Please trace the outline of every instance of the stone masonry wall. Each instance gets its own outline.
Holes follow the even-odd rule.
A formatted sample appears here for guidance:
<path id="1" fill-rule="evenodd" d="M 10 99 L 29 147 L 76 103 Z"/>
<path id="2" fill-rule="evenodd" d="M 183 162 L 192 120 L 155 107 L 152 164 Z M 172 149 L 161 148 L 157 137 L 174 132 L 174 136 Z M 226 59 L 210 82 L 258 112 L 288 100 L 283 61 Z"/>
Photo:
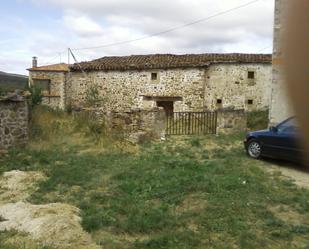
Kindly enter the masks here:
<path id="1" fill-rule="evenodd" d="M 217 112 L 217 132 L 218 134 L 223 133 L 231 133 L 243 131 L 246 131 L 247 127 L 247 115 L 245 111 L 246 110 L 239 110 L 223 109 Z"/>
<path id="2" fill-rule="evenodd" d="M 47 105 L 53 108 L 57 108 L 64 109 L 65 107 L 65 86 L 67 74 L 64 72 L 53 72 L 47 71 L 49 72 L 37 71 L 30 71 L 29 76 L 29 83 L 30 85 L 34 84 L 35 79 L 43 79 L 50 80 L 50 93 L 43 93 L 43 95 L 42 104 Z"/>
<path id="3" fill-rule="evenodd" d="M 28 139 L 28 107 L 26 101 L 19 101 L 17 102 L 13 101 L 8 100 L 4 101 L 0 101 L 0 149 L 8 149 L 12 147 L 19 146 L 23 146 L 27 143 Z"/>
<path id="4" fill-rule="evenodd" d="M 91 85 L 97 85 L 99 92 L 106 104 L 105 106 L 106 110 L 118 111 L 128 111 L 139 108 L 143 109 L 147 109 L 155 107 L 156 103 L 150 100 L 145 100 L 146 96 L 157 97 L 182 97 L 182 101 L 177 101 L 174 105 L 175 111 L 191 111 L 203 108 L 203 94 L 204 70 L 200 69 L 177 69 L 173 70 L 145 71 L 128 71 L 90 72 L 85 75 L 81 73 L 72 73 L 68 86 L 68 97 L 72 102 L 73 106 L 83 105 L 87 88 Z M 150 80 L 152 71 L 158 73 L 158 80 L 154 81 Z"/>
<path id="5" fill-rule="evenodd" d="M 243 109 L 247 111 L 260 110 L 269 108 L 271 93 L 270 89 L 271 87 L 272 69 L 270 64 L 234 64 L 230 65 L 226 64 L 220 64 L 216 65 L 212 65 L 206 72 L 205 103 L 207 110 L 213 111 L 219 108 L 226 108 Z M 248 79 L 248 71 L 254 72 L 254 79 Z M 220 104 L 216 104 L 219 98 L 223 102 Z M 248 104 L 248 101 L 252 101 L 252 103 Z"/>
<path id="6" fill-rule="evenodd" d="M 103 107 L 107 111 L 126 112 L 136 108 L 143 109 L 150 109 L 156 106 L 157 98 L 170 98 L 174 103 L 174 111 L 192 111 L 215 110 L 222 107 L 234 107 L 238 109 L 263 109 L 269 107 L 270 98 L 271 68 L 271 64 L 219 64 L 212 65 L 208 68 L 180 69 L 174 69 L 147 71 L 118 71 L 79 73 L 75 72 L 71 74 L 67 84 L 67 102 L 72 104 L 72 106 L 83 107 L 87 90 L 91 85 L 95 85 L 99 91 L 104 103 Z M 254 71 L 256 79 L 252 81 L 247 80 L 248 70 Z M 222 106 L 216 106 L 217 98 L 222 98 Z M 157 73 L 158 79 L 153 81 L 150 74 Z M 246 102 L 249 98 L 253 100 L 253 106 L 248 106 Z"/>
<path id="7" fill-rule="evenodd" d="M 142 143 L 147 142 L 153 140 L 157 140 L 165 137 L 165 130 L 166 118 L 164 110 L 161 108 L 154 108 L 150 110 L 133 110 L 129 112 L 106 112 L 102 109 L 97 109 L 85 109 L 82 111 L 94 114 L 97 121 L 102 123 L 106 127 L 108 135 L 109 134 L 117 133 L 118 135 L 122 134 L 125 139 L 133 143 Z"/>

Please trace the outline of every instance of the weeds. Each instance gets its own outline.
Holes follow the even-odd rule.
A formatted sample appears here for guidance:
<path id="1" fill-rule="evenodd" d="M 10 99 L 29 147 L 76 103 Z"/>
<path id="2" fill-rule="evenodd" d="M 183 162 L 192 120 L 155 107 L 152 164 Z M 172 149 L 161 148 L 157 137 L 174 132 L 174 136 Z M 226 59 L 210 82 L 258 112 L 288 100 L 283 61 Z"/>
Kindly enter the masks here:
<path id="1" fill-rule="evenodd" d="M 247 127 L 252 130 L 258 130 L 265 129 L 268 127 L 269 115 L 269 110 L 264 110 L 266 111 L 258 111 L 248 112 L 247 123 Z"/>
<path id="2" fill-rule="evenodd" d="M 197 137 L 193 137 L 195 138 L 192 138 L 190 142 L 192 146 L 199 147 L 201 146 L 201 142 L 199 138 Z"/>
<path id="3" fill-rule="evenodd" d="M 49 246 L 43 245 L 39 245 L 39 243 L 35 242 L 28 238 L 27 234 L 23 233 L 20 233 L 14 230 L 10 231 L 0 231 L 0 248 L 3 249 L 56 249 L 54 248 Z"/>
<path id="4" fill-rule="evenodd" d="M 42 90 L 39 86 L 35 85 L 32 85 L 32 86 L 28 88 L 28 90 L 31 94 L 31 95 L 28 102 L 29 102 L 30 107 L 33 108 L 36 106 L 38 106 L 42 101 Z"/>
<path id="5" fill-rule="evenodd" d="M 31 203 L 67 202 L 80 208 L 83 228 L 90 232 L 102 247 L 113 248 L 166 248 L 170 249 L 189 248 L 306 248 L 302 241 L 308 241 L 308 221 L 302 220 L 296 225 L 277 217 L 270 207 L 283 205 L 302 214 L 308 214 L 309 190 L 295 188 L 294 184 L 269 175 L 259 167 L 267 167 L 267 163 L 249 159 L 243 151 L 241 140 L 243 134 L 236 135 L 187 139 L 168 141 L 161 144 L 147 144 L 139 148 L 138 153 L 126 153 L 119 149 L 82 152 L 95 146 L 92 142 L 70 140 L 63 144 L 60 139 L 55 145 L 44 148 L 10 151 L 9 156 L 0 160 L 0 171 L 16 169 L 25 170 L 41 170 L 49 177 L 46 181 L 40 183 L 39 188 L 30 198 Z M 71 133 L 70 137 L 84 130 L 82 121 L 78 131 L 65 126 Z M 57 137 L 64 135 L 49 123 L 49 128 L 58 132 L 50 132 Z M 67 114 L 52 113 L 60 119 L 70 120 L 75 118 L 62 116 Z"/>

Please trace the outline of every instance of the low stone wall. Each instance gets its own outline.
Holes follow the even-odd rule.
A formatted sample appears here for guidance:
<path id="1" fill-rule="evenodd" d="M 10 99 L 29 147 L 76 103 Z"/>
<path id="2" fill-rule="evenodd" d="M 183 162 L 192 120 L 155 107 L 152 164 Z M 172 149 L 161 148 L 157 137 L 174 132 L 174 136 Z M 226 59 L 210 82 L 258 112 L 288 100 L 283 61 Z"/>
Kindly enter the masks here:
<path id="1" fill-rule="evenodd" d="M 83 109 L 83 111 L 90 112 L 95 115 L 97 119 L 104 124 L 108 132 L 122 134 L 125 139 L 133 143 L 143 143 L 148 141 L 161 139 L 165 137 L 165 128 L 166 116 L 163 108 L 156 108 L 148 110 L 133 110 L 129 112 L 110 112 L 106 113 L 104 110 L 96 109 Z"/>
<path id="2" fill-rule="evenodd" d="M 9 99 L 0 99 L 0 150 L 7 149 L 17 146 L 23 146 L 27 144 L 28 138 L 28 106 L 26 100 L 22 99 L 15 100 L 7 98 Z"/>
<path id="3" fill-rule="evenodd" d="M 220 109 L 217 113 L 217 134 L 224 133 L 234 133 L 240 131 L 246 131 L 247 127 L 247 115 L 245 111 L 245 110 Z"/>

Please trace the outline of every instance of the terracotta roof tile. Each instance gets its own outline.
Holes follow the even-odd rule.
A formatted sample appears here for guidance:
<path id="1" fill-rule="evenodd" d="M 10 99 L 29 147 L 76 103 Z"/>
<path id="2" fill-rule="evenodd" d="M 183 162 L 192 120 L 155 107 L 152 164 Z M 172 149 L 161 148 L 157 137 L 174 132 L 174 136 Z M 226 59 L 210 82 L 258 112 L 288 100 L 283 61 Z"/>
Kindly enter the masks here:
<path id="1" fill-rule="evenodd" d="M 87 62 L 83 62 L 76 64 L 70 66 L 71 71 L 81 71 L 80 67 L 86 71 L 96 71 L 100 70 L 104 71 L 117 70 L 132 70 L 155 69 L 180 68 L 205 67 L 213 63 L 271 63 L 272 55 L 268 54 L 240 54 L 234 53 L 232 54 L 189 54 L 181 55 L 165 54 L 143 55 L 120 56 L 102 57 L 102 58 Z"/>
<path id="2" fill-rule="evenodd" d="M 61 72 L 67 72 L 69 71 L 69 67 L 68 64 L 62 63 L 57 64 L 49 65 L 37 67 L 35 68 L 31 68 L 27 70 L 31 71 L 44 71 Z"/>

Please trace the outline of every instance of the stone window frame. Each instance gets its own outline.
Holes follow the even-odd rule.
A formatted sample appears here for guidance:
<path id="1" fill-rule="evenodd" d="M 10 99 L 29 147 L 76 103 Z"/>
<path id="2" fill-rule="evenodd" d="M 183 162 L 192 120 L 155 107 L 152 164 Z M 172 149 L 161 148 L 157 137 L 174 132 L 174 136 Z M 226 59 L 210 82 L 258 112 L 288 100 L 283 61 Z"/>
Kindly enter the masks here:
<path id="1" fill-rule="evenodd" d="M 50 78 L 39 78 L 41 77 L 35 78 L 36 77 L 32 78 L 32 83 L 35 87 L 36 83 L 36 81 L 47 81 L 48 83 L 48 89 L 42 89 L 42 92 L 43 96 L 49 96 L 51 93 L 51 88 L 52 82 Z"/>
<path id="2" fill-rule="evenodd" d="M 250 80 L 254 80 L 256 77 L 256 72 L 253 70 L 248 70 L 247 73 L 247 78 Z"/>
<path id="3" fill-rule="evenodd" d="M 247 71 L 247 82 L 249 86 L 254 86 L 256 83 L 256 81 L 257 77 L 256 79 L 257 74 L 256 70 L 253 68 L 248 68 Z M 252 75 L 251 76 L 253 77 L 250 77 L 250 74 L 254 74 Z"/>
<path id="4" fill-rule="evenodd" d="M 216 103 L 216 107 L 218 108 L 222 108 L 223 106 L 223 98 L 217 98 L 215 102 Z"/>
<path id="5" fill-rule="evenodd" d="M 247 98 L 246 104 L 249 106 L 253 106 L 254 104 L 254 99 L 252 98 L 248 99 Z"/>
<path id="6" fill-rule="evenodd" d="M 150 74 L 150 79 L 151 83 L 159 83 L 160 81 L 160 75 L 158 71 L 151 71 Z M 156 75 L 156 78 L 153 77 L 153 75 Z"/>

